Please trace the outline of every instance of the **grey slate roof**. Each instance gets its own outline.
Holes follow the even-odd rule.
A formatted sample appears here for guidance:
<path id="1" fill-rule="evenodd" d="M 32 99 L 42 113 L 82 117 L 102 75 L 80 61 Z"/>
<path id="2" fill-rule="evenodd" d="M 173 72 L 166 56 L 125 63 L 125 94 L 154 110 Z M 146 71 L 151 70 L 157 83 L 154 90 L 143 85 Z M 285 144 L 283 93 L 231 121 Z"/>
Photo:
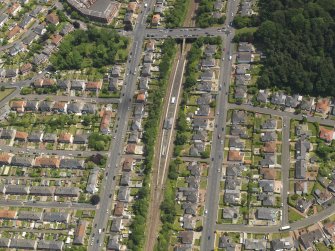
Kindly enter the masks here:
<path id="1" fill-rule="evenodd" d="M 22 239 L 11 239 L 9 248 L 25 249 L 34 250 L 36 247 L 36 240 Z"/>
<path id="2" fill-rule="evenodd" d="M 88 135 L 86 134 L 77 134 L 74 136 L 73 143 L 76 144 L 87 144 L 88 140 Z"/>
<path id="3" fill-rule="evenodd" d="M 264 192 L 274 192 L 274 184 L 275 186 L 274 180 L 263 180 L 265 179 L 257 181 L 259 182 L 259 187 L 263 189 L 261 190 Z"/>
<path id="4" fill-rule="evenodd" d="M 51 111 L 51 109 L 53 106 L 54 102 L 50 101 L 43 101 L 41 102 L 40 102 L 39 106 L 39 110 L 42 112 L 46 112 Z"/>
<path id="5" fill-rule="evenodd" d="M 6 185 L 5 190 L 6 188 L 5 192 L 6 191 L 5 193 L 7 194 L 11 194 L 24 195 L 28 194 L 29 190 L 29 187 L 27 187 L 24 185 Z"/>
<path id="6" fill-rule="evenodd" d="M 306 250 L 314 246 L 314 244 L 313 243 L 317 241 L 323 240 L 324 237 L 320 229 L 316 229 L 316 230 L 303 234 L 300 236 L 299 240 L 303 246 Z"/>
<path id="7" fill-rule="evenodd" d="M 77 187 L 57 187 L 55 191 L 55 196 L 61 196 L 78 197 L 79 195 L 80 189 Z"/>
<path id="8" fill-rule="evenodd" d="M 128 187 L 121 186 L 119 190 L 117 199 L 122 202 L 127 202 L 129 201 L 130 191 Z"/>
<path id="9" fill-rule="evenodd" d="M 271 248 L 270 250 L 272 251 L 289 250 L 293 248 L 294 248 L 294 242 L 292 238 L 293 237 L 285 237 L 287 238 L 275 239 L 270 242 Z"/>
<path id="10" fill-rule="evenodd" d="M 95 193 L 97 190 L 98 179 L 99 173 L 99 169 L 97 168 L 95 168 L 91 170 L 90 175 L 88 179 L 87 185 L 86 187 L 86 191 L 90 193 Z"/>
<path id="11" fill-rule="evenodd" d="M 283 93 L 279 92 L 278 93 L 274 93 L 271 98 L 271 102 L 272 104 L 281 105 L 285 105 L 286 97 L 287 96 Z"/>
<path id="12" fill-rule="evenodd" d="M 239 203 L 240 197 L 241 194 L 239 190 L 225 190 L 224 197 L 224 201 L 225 203 L 235 205 Z"/>
<path id="13" fill-rule="evenodd" d="M 182 204 L 182 208 L 184 209 L 184 213 L 187 214 L 189 214 L 196 215 L 196 211 L 197 207 L 196 203 L 186 202 Z"/>
<path id="14" fill-rule="evenodd" d="M 30 133 L 28 137 L 28 141 L 31 142 L 41 142 L 43 134 L 43 132 L 41 131 L 34 131 Z"/>
<path id="15" fill-rule="evenodd" d="M 43 136 L 43 137 L 42 141 L 45 142 L 49 142 L 53 143 L 57 141 L 57 135 L 54 133 L 45 133 Z"/>
<path id="16" fill-rule="evenodd" d="M 225 236 L 221 236 L 219 239 L 219 245 L 218 247 L 223 249 L 227 251 L 234 251 L 235 249 L 236 244 L 232 242 L 229 238 L 230 237 Z"/>
<path id="17" fill-rule="evenodd" d="M 112 222 L 111 228 L 111 232 L 119 232 L 121 229 L 122 223 L 122 219 L 120 218 L 114 218 Z"/>
<path id="18" fill-rule="evenodd" d="M 196 176 L 200 176 L 200 167 L 197 162 L 192 162 L 188 165 L 187 169 L 190 171 L 191 175 Z"/>
<path id="19" fill-rule="evenodd" d="M 229 164 L 226 168 L 226 176 L 236 176 L 240 177 L 242 176 L 242 172 L 247 168 L 245 166 L 237 164 Z"/>
<path id="20" fill-rule="evenodd" d="M 265 220 L 269 220 L 274 221 L 276 219 L 277 211 L 278 213 L 277 209 L 271 208 L 261 207 L 256 210 L 256 218 L 258 219 Z"/>
<path id="21" fill-rule="evenodd" d="M 244 124 L 246 121 L 246 113 L 244 111 L 240 111 L 234 110 L 232 116 L 232 124 L 235 125 L 240 124 Z"/>
<path id="22" fill-rule="evenodd" d="M 229 141 L 229 147 L 232 147 L 242 149 L 244 148 L 244 142 L 241 141 L 240 138 L 234 137 L 235 138 L 230 138 Z"/>
<path id="23" fill-rule="evenodd" d="M 239 214 L 239 207 L 224 207 L 222 213 L 223 220 L 224 219 L 234 219 L 238 218 Z"/>
<path id="24" fill-rule="evenodd" d="M 43 215 L 43 221 L 52 222 L 68 222 L 69 218 L 69 213 L 55 212 L 45 212 Z"/>
<path id="25" fill-rule="evenodd" d="M 122 175 L 120 182 L 120 185 L 123 186 L 129 186 L 130 184 L 130 172 L 124 172 Z"/>
<path id="26" fill-rule="evenodd" d="M 94 114 L 96 112 L 97 108 L 96 104 L 89 103 L 85 103 L 82 108 L 82 113 L 85 114 Z"/>
<path id="27" fill-rule="evenodd" d="M 277 135 L 276 132 L 271 132 L 267 131 L 261 134 L 261 140 L 262 142 L 266 142 L 275 141 L 277 139 Z"/>
<path id="28" fill-rule="evenodd" d="M 8 248 L 9 247 L 9 243 L 10 239 L 8 238 L 0 238 L 0 248 Z"/>
<path id="29" fill-rule="evenodd" d="M 266 250 L 267 242 L 265 239 L 246 239 L 244 245 L 245 243 L 245 249 L 250 250 L 260 251 L 264 251 Z"/>
<path id="30" fill-rule="evenodd" d="M 37 111 L 38 107 L 38 101 L 32 101 L 30 100 L 26 102 L 25 111 Z"/>
<path id="31" fill-rule="evenodd" d="M 307 164 L 305 160 L 301 159 L 299 160 L 297 160 L 295 164 L 295 178 L 300 179 L 304 179 L 306 178 Z"/>
<path id="32" fill-rule="evenodd" d="M 17 130 L 9 129 L 3 129 L 1 133 L 1 134 L 0 138 L 5 139 L 10 139 L 14 138 L 16 131 Z"/>
<path id="33" fill-rule="evenodd" d="M 81 111 L 83 107 L 83 103 L 81 102 L 70 102 L 67 106 L 67 113 L 72 114 L 82 113 L 81 112 Z"/>
<path id="34" fill-rule="evenodd" d="M 71 169 L 80 169 L 84 168 L 84 160 L 80 159 L 61 159 L 60 162 L 59 168 L 60 166 L 60 168 Z"/>
<path id="35" fill-rule="evenodd" d="M 110 238 L 108 242 L 107 247 L 108 250 L 112 250 L 119 251 L 121 247 L 120 242 L 119 244 L 118 236 L 116 235 L 111 237 Z"/>
<path id="36" fill-rule="evenodd" d="M 33 158 L 29 157 L 24 157 L 15 155 L 15 157 L 14 155 L 11 161 L 11 165 L 14 166 L 21 166 L 28 167 L 32 166 L 33 160 Z"/>
<path id="37" fill-rule="evenodd" d="M 27 220 L 38 221 L 42 219 L 42 212 L 25 211 L 19 211 L 17 215 L 17 219 L 20 220 Z"/>
<path id="38" fill-rule="evenodd" d="M 261 102 L 266 103 L 268 98 L 268 92 L 265 90 L 260 90 L 257 95 L 257 101 Z"/>
<path id="39" fill-rule="evenodd" d="M 40 240 L 37 245 L 37 249 L 40 250 L 46 250 L 59 251 L 63 250 L 64 244 L 64 242 L 62 241 L 55 241 L 51 240 L 51 241 L 44 240 Z"/>
<path id="40" fill-rule="evenodd" d="M 274 119 L 267 119 L 261 126 L 262 129 L 275 129 L 277 124 L 277 121 Z"/>
<path id="41" fill-rule="evenodd" d="M 55 191 L 55 188 L 53 187 L 37 186 L 31 186 L 30 189 L 29 193 L 33 195 L 48 196 L 53 196 Z"/>

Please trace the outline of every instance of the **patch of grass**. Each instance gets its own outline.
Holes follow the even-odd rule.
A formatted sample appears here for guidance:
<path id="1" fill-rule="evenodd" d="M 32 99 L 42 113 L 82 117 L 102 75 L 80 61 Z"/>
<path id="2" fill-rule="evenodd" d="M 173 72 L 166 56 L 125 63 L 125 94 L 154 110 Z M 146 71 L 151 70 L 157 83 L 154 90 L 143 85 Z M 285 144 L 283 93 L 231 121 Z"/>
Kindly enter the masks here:
<path id="1" fill-rule="evenodd" d="M 7 97 L 9 95 L 16 90 L 13 88 L 8 88 L 3 91 L 0 91 L 0 101 Z"/>
<path id="2" fill-rule="evenodd" d="M 249 32 L 253 33 L 257 31 L 256 30 L 259 28 L 255 27 L 243 27 L 245 28 L 237 29 L 236 31 L 236 35 L 243 33 L 247 33 Z"/>

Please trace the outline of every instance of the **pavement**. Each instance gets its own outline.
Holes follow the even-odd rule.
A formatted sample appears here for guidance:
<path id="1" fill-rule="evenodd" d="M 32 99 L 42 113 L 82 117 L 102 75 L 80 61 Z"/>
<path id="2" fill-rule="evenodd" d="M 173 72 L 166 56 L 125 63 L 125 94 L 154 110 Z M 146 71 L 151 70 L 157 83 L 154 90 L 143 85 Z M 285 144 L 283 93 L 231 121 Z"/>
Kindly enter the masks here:
<path id="1" fill-rule="evenodd" d="M 222 60 L 220 68 L 219 85 L 221 85 L 221 91 L 219 91 L 217 98 L 217 106 L 216 104 L 218 114 L 215 119 L 217 125 L 213 133 L 213 138 L 211 152 L 212 164 L 211 162 L 208 175 L 207 190 L 205 200 L 206 201 L 205 208 L 207 211 L 207 216 L 205 213 L 204 218 L 203 229 L 201 243 L 201 251 L 214 250 L 215 227 L 217 216 L 219 200 L 220 185 L 222 164 L 223 162 L 223 149 L 225 142 L 225 124 L 227 119 L 229 84 L 231 79 L 232 63 L 230 57 L 233 53 L 233 47 L 232 40 L 234 36 L 234 30 L 230 27 L 230 32 L 225 34 L 223 37 L 225 49 L 222 55 L 223 55 L 224 60 Z M 231 13 L 237 13 L 238 1 L 227 1 L 226 24 L 229 24 L 233 20 Z M 221 36 L 223 35 L 221 31 Z"/>

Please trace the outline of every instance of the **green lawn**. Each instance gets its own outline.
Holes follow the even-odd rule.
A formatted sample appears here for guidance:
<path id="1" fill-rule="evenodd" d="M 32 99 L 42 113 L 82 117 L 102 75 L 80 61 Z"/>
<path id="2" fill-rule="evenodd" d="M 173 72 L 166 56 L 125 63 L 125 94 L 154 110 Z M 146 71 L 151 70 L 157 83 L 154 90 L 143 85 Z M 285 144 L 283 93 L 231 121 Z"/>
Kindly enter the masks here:
<path id="1" fill-rule="evenodd" d="M 315 245 L 317 250 L 320 251 L 326 251 L 331 250 L 326 246 L 325 245 L 322 241 L 321 243 L 316 243 Z"/>
<path id="2" fill-rule="evenodd" d="M 250 32 L 254 33 L 255 31 L 256 33 L 257 27 L 244 27 L 246 28 L 237 29 L 236 31 L 236 35 L 243 33 Z"/>
<path id="3" fill-rule="evenodd" d="M 3 90 L 5 91 L 0 91 L 0 101 L 7 97 L 9 95 L 13 92 L 14 92 L 15 89 L 13 88 L 9 88 L 7 89 Z"/>
<path id="4" fill-rule="evenodd" d="M 301 220 L 302 218 L 303 220 L 303 216 L 302 216 L 295 211 L 293 209 L 289 208 L 289 221 L 290 223 Z"/>

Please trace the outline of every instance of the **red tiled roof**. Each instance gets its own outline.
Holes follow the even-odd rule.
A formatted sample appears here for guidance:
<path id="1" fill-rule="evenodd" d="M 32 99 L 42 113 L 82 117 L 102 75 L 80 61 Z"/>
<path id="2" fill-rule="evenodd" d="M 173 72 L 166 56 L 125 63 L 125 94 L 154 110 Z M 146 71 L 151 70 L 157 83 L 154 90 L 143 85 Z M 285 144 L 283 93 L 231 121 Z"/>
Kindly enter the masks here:
<path id="1" fill-rule="evenodd" d="M 320 138 L 325 140 L 329 142 L 333 140 L 333 138 L 334 130 L 328 129 L 324 127 L 320 127 L 320 131 L 319 136 Z"/>

